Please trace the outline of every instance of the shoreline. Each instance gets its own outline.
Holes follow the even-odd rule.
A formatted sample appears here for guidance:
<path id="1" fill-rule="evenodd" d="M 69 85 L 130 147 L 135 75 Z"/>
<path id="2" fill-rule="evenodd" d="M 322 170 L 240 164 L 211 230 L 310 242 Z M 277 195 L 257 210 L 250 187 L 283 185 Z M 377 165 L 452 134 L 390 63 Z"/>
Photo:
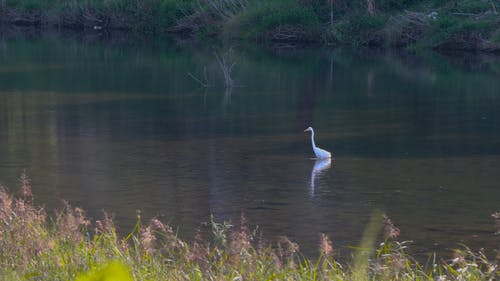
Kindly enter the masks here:
<path id="1" fill-rule="evenodd" d="M 21 0 L 16 3 L 0 2 L 0 24 L 6 25 L 41 28 L 61 28 L 77 31 L 116 32 L 125 32 L 137 35 L 179 37 L 201 42 L 208 40 L 218 41 L 233 40 L 262 44 L 317 45 L 338 47 L 404 49 L 430 49 L 446 51 L 462 51 L 500 53 L 500 17 L 494 2 L 476 3 L 470 0 L 447 1 L 437 4 L 427 1 L 417 4 L 413 3 L 397 5 L 389 1 L 367 1 L 377 4 L 371 9 L 365 6 L 364 1 L 336 1 L 335 6 L 313 1 L 282 0 L 265 4 L 244 0 L 205 0 L 196 5 L 195 1 L 185 1 L 181 3 L 169 0 L 155 0 L 146 4 L 128 0 L 117 0 L 110 4 L 97 3 L 73 0 L 65 4 L 54 4 L 49 1 L 41 1 L 32 3 L 28 0 Z"/>

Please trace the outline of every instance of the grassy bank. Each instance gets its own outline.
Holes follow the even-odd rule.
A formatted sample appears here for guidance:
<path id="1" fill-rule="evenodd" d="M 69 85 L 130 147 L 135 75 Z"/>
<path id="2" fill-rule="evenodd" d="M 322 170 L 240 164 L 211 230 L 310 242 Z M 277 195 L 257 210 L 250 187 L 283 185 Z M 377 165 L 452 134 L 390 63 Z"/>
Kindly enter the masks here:
<path id="1" fill-rule="evenodd" d="M 154 218 L 143 224 L 139 213 L 136 228 L 126 237 L 118 237 L 112 219 L 105 214 L 103 219 L 92 222 L 86 217 L 83 210 L 67 205 L 64 210 L 49 218 L 44 209 L 34 204 L 29 179 L 22 175 L 20 191 L 15 196 L 4 189 L 0 188 L 0 280 L 76 280 L 114 280 L 113 276 L 121 275 L 120 280 L 198 280 L 493 280 L 500 277 L 496 261 L 490 261 L 481 253 L 475 253 L 466 249 L 456 252 L 450 260 L 442 260 L 435 257 L 422 265 L 405 253 L 406 243 L 396 241 L 399 231 L 388 218 L 375 214 L 366 229 L 363 241 L 354 252 L 352 260 L 342 263 L 337 260 L 335 247 L 325 234 L 318 235 L 318 259 L 303 258 L 297 244 L 284 237 L 278 241 L 266 243 L 248 228 L 243 218 L 240 226 L 232 227 L 226 223 L 208 222 L 209 232 L 200 233 L 192 242 L 181 241 L 171 227 Z M 376 247 L 377 234 L 381 229 L 384 234 L 385 242 Z"/>
<path id="2" fill-rule="evenodd" d="M 250 0 L 151 0 L 147 1 L 125 0 L 0 0 L 0 17 L 4 23 L 40 26 L 49 26 L 106 30 L 121 29 L 153 34 L 172 33 L 197 39 L 213 38 L 226 39 L 237 39 L 272 43 L 313 43 L 360 46 L 378 46 L 495 51 L 500 51 L 500 15 L 496 9 L 500 9 L 500 0 L 450 0 L 446 1 L 428 0 L 406 0 L 402 1 L 390 0 L 278 0 L 272 1 Z"/>

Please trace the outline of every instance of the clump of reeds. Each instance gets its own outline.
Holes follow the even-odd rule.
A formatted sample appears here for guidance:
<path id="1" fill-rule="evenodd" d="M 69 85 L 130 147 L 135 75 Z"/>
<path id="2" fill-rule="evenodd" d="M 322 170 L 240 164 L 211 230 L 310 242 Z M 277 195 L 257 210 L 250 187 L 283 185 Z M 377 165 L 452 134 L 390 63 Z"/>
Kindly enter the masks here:
<path id="1" fill-rule="evenodd" d="M 31 185 L 29 179 L 23 174 L 20 179 L 20 191 L 18 196 L 14 196 L 8 192 L 5 188 L 0 186 L 0 259 L 2 263 L 0 266 L 15 265 L 25 265 L 31 261 L 32 257 L 42 252 L 49 246 L 46 240 L 40 238 L 47 235 L 47 230 L 44 226 L 46 219 L 46 214 L 42 208 L 38 208 L 33 205 L 33 198 L 31 192 Z"/>
<path id="2" fill-rule="evenodd" d="M 73 208 L 68 203 L 62 211 L 49 217 L 44 209 L 35 205 L 31 191 L 31 182 L 24 173 L 20 179 L 20 190 L 16 195 L 0 187 L 0 276 L 6 280 L 92 280 L 92 274 L 105 278 L 116 272 L 124 275 L 123 280 L 218 280 L 494 280 L 500 277 L 496 261 L 490 261 L 482 251 L 475 252 L 465 247 L 455 252 L 453 258 L 447 261 L 432 260 L 427 266 L 422 266 L 405 251 L 409 243 L 396 241 L 400 231 L 389 218 L 375 213 L 361 245 L 352 262 L 339 263 L 332 241 L 326 234 L 320 234 L 317 260 L 301 256 L 299 245 L 284 236 L 274 243 L 265 243 L 257 231 L 251 231 L 243 215 L 239 227 L 226 222 L 219 223 L 212 219 L 207 225 L 211 231 L 200 231 L 191 243 L 180 239 L 171 227 L 156 218 L 151 219 L 144 224 L 139 212 L 136 226 L 127 237 L 118 237 L 111 215 L 104 214 L 102 219 L 92 222 L 81 208 Z M 371 246 L 378 236 L 377 231 L 382 228 L 385 240 L 377 247 Z M 492 215 L 496 220 L 500 216 L 496 213 Z"/>

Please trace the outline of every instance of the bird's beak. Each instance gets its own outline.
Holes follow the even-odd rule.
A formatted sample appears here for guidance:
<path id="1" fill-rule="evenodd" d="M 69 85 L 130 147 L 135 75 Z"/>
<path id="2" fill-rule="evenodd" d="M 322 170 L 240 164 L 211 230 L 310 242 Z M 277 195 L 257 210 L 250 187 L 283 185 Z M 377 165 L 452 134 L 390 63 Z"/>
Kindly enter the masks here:
<path id="1" fill-rule="evenodd" d="M 305 129 L 304 132 L 307 132 L 309 130 Z"/>

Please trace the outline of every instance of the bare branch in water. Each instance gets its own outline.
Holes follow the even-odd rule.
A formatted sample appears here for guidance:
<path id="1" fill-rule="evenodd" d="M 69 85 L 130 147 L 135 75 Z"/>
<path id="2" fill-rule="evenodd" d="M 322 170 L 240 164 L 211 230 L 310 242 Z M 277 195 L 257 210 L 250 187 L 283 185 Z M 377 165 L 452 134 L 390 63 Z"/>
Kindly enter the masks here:
<path id="1" fill-rule="evenodd" d="M 206 68 L 205 66 L 204 69 L 204 81 L 201 80 L 195 76 L 190 72 L 187 73 L 189 77 L 190 77 L 201 85 L 206 88 L 209 87 L 211 87 L 211 83 L 210 85 L 207 77 Z"/>
<path id="2" fill-rule="evenodd" d="M 218 62 L 224 77 L 226 88 L 232 88 L 233 86 L 233 81 L 231 77 L 232 70 L 234 66 L 236 63 L 235 62 L 231 63 L 228 62 L 228 57 L 232 51 L 232 49 L 230 49 L 220 55 L 219 55 L 216 50 L 214 53 Z"/>

